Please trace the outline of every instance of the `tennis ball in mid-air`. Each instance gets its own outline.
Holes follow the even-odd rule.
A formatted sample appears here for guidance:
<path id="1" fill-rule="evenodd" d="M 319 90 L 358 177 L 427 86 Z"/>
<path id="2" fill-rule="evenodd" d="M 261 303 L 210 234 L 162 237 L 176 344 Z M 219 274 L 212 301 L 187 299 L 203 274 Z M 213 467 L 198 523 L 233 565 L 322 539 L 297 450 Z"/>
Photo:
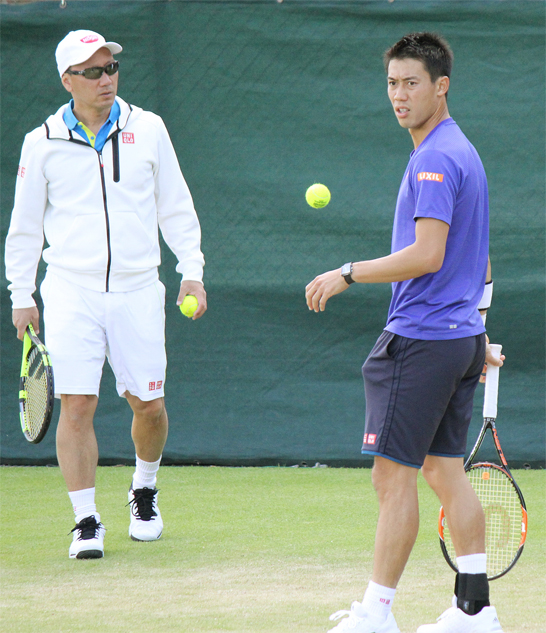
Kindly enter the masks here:
<path id="1" fill-rule="evenodd" d="M 321 208 L 326 206 L 330 202 L 331 196 L 329 189 L 325 185 L 316 183 L 318 184 L 314 184 L 307 189 L 305 196 L 306 200 L 311 207 L 316 208 Z"/>
<path id="2" fill-rule="evenodd" d="M 198 301 L 196 297 L 188 294 L 185 297 L 180 307 L 182 314 L 189 318 L 193 316 L 198 307 Z"/>

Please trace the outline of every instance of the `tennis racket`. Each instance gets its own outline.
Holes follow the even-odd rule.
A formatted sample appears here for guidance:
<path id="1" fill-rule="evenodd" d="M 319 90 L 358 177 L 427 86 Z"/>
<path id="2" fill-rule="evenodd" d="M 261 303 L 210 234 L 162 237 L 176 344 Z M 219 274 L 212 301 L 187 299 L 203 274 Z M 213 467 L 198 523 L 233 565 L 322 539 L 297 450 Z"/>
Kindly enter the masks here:
<path id="1" fill-rule="evenodd" d="M 512 569 L 521 555 L 527 535 L 527 513 L 524 498 L 508 467 L 498 436 L 495 424 L 497 409 L 499 377 L 499 367 L 489 365 L 487 369 L 483 413 L 483 425 L 477 440 L 465 464 L 465 470 L 485 512 L 486 532 L 487 576 L 490 581 L 502 576 Z M 455 551 L 449 532 L 443 506 L 440 511 L 438 528 L 441 548 L 446 561 L 454 571 L 458 571 Z M 488 430 L 491 431 L 501 465 L 488 462 L 479 462 L 473 463 Z M 494 356 L 500 357 L 502 345 L 490 345 Z"/>
<path id="2" fill-rule="evenodd" d="M 21 427 L 25 437 L 30 442 L 36 444 L 42 441 L 48 429 L 52 417 L 54 402 L 54 382 L 52 364 L 47 350 L 35 333 L 33 327 L 29 324 L 23 337 L 23 350 L 19 391 L 19 403 Z"/>

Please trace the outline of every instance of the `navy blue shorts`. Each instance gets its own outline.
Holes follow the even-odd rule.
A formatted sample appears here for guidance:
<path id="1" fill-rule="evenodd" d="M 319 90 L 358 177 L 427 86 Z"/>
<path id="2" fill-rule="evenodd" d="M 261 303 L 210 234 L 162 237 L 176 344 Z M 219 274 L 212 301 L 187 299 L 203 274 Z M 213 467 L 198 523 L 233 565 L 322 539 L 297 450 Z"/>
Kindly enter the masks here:
<path id="1" fill-rule="evenodd" d="M 472 415 L 474 394 L 485 360 L 485 335 L 447 340 L 424 340 L 407 338 L 385 330 L 379 338 L 363 366 L 363 372 L 366 400 L 366 418 L 362 454 L 383 456 L 408 466 L 421 468 L 427 454 L 451 457 L 463 457 L 466 449 L 466 438 Z"/>

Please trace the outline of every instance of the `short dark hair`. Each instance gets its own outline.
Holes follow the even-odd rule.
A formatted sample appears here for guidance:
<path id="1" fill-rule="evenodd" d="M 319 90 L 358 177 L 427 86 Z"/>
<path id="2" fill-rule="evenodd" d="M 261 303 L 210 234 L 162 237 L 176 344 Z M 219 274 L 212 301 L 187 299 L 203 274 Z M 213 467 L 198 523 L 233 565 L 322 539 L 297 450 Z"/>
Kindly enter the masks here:
<path id="1" fill-rule="evenodd" d="M 384 57 L 385 70 L 388 70 L 388 66 L 391 60 L 396 59 L 415 59 L 421 61 L 429 74 L 432 82 L 434 82 L 440 77 L 445 76 L 450 77 L 454 57 L 450 47 L 446 40 L 438 34 L 427 32 L 419 32 L 417 33 L 411 33 L 405 36 L 385 52 Z"/>

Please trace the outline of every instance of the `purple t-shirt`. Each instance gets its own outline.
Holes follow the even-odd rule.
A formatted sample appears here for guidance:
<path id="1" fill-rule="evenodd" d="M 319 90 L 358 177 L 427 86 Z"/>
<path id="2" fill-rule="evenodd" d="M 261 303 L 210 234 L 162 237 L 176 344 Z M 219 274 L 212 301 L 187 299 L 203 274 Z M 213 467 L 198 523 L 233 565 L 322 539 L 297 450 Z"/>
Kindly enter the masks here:
<path id="1" fill-rule="evenodd" d="M 429 340 L 441 340 L 467 337 L 483 333 L 485 328 L 477 308 L 483 294 L 489 249 L 489 217 L 487 180 L 479 155 L 454 121 L 450 117 L 439 124 L 412 153 L 398 195 L 392 239 L 392 252 L 397 252 L 415 242 L 415 223 L 418 218 L 435 218 L 450 225 L 444 261 L 440 271 L 393 284 L 393 294 L 385 329 L 405 337 Z"/>

